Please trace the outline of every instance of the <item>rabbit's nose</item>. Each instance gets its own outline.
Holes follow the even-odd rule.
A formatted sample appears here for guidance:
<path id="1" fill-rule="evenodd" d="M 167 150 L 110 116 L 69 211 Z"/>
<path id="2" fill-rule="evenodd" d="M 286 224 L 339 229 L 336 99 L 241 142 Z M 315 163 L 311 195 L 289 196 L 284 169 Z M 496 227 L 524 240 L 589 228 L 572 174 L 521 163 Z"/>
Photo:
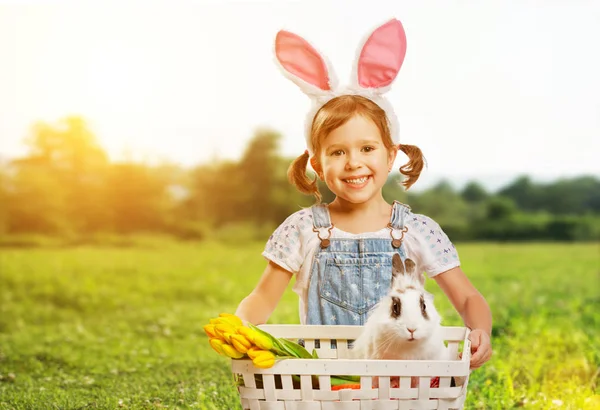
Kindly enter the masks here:
<path id="1" fill-rule="evenodd" d="M 417 329 L 412 329 L 408 328 L 407 329 L 412 335 L 416 330 Z"/>

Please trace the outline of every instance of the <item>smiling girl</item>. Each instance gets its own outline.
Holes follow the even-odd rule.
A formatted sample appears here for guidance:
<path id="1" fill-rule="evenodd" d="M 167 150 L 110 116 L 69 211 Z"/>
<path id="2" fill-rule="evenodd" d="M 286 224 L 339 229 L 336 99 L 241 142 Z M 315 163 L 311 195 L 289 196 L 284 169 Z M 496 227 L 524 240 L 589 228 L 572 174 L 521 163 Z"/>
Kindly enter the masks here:
<path id="1" fill-rule="evenodd" d="M 420 271 L 437 282 L 471 331 L 472 355 L 471 368 L 479 367 L 492 356 L 490 339 L 492 323 L 489 306 L 461 269 L 457 250 L 439 225 L 427 216 L 413 213 L 408 206 L 395 201 L 391 204 L 384 199 L 382 190 L 394 163 L 398 150 L 402 150 L 410 161 L 399 170 L 407 177 L 403 184 L 407 189 L 417 180 L 423 167 L 423 155 L 417 147 L 398 143 L 397 121 L 392 106 L 383 95 L 394 80 L 403 62 L 406 49 L 406 39 L 401 23 L 394 19 L 374 30 L 360 48 L 354 72 L 354 83 L 347 87 L 337 87 L 335 77 L 325 59 L 306 41 L 293 33 L 281 30 L 277 35 L 275 47 L 277 59 L 285 75 L 298 85 L 312 100 L 313 106 L 307 117 L 306 139 L 307 150 L 292 163 L 287 175 L 300 192 L 315 195 L 317 202 L 312 207 L 295 212 L 282 223 L 268 240 L 263 255 L 269 261 L 255 289 L 239 304 L 236 314 L 244 320 L 256 324 L 266 323 L 294 275 L 296 279 L 293 289 L 300 298 L 300 323 L 310 325 L 364 325 L 370 312 L 391 287 L 392 256 L 397 253 L 404 262 L 409 254 Z M 321 203 L 316 181 L 311 181 L 306 174 L 309 159 L 317 175 L 336 196 L 330 204 Z M 418 337 L 419 329 L 414 329 L 414 337 Z"/>

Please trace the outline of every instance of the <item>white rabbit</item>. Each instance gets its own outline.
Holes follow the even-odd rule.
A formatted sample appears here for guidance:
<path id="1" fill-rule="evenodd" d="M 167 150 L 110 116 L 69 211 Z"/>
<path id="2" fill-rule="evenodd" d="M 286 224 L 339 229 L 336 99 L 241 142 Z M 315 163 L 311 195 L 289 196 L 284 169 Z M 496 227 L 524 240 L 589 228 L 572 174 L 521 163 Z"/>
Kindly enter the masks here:
<path id="1" fill-rule="evenodd" d="M 407 258 L 404 265 L 398 253 L 393 255 L 392 262 L 393 275 L 392 286 L 388 294 L 381 299 L 370 315 L 359 338 L 355 342 L 350 354 L 354 358 L 372 359 L 433 360 L 449 360 L 449 351 L 444 342 L 441 326 L 441 318 L 433 303 L 433 295 L 425 291 L 424 286 L 425 278 L 423 274 L 418 272 L 415 264 L 412 260 Z"/>
<path id="2" fill-rule="evenodd" d="M 407 258 L 403 264 L 399 255 L 395 253 L 392 260 L 393 277 L 391 290 L 381 300 L 371 313 L 360 336 L 355 341 L 353 347 L 350 351 L 350 357 L 358 359 L 403 360 L 455 360 L 451 356 L 450 351 L 444 342 L 441 326 L 441 318 L 433 303 L 433 296 L 424 290 L 425 276 L 418 271 L 414 262 Z M 458 386 L 464 384 L 466 377 L 455 377 L 452 384 Z M 399 377 L 392 377 L 390 386 L 399 387 Z M 431 387 L 437 387 L 440 378 L 435 378 L 431 380 Z M 417 377 L 411 377 L 411 386 L 416 387 L 418 383 Z M 373 380 L 373 387 L 377 387 L 379 382 L 376 376 Z"/>

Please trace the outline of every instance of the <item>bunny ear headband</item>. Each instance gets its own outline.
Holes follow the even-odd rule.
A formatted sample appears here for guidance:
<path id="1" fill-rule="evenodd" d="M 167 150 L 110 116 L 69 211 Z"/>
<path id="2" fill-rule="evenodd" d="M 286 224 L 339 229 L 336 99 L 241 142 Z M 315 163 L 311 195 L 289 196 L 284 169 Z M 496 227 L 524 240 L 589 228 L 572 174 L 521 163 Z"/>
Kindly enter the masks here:
<path id="1" fill-rule="evenodd" d="M 314 117 L 320 108 L 330 100 L 341 95 L 360 95 L 374 102 L 385 111 L 389 122 L 392 141 L 399 145 L 399 134 L 397 118 L 391 104 L 383 95 L 389 90 L 401 67 L 406 53 L 406 39 L 403 27 L 399 20 L 393 19 L 373 30 L 365 39 L 358 51 L 350 84 L 344 86 L 340 86 L 333 70 L 326 59 L 303 38 L 293 33 L 282 30 L 277 33 L 275 44 L 275 53 L 278 64 L 284 75 L 296 84 L 312 101 L 312 106 L 307 115 L 305 127 L 305 136 L 308 150 L 311 156 L 314 152 L 311 142 L 310 133 Z"/>

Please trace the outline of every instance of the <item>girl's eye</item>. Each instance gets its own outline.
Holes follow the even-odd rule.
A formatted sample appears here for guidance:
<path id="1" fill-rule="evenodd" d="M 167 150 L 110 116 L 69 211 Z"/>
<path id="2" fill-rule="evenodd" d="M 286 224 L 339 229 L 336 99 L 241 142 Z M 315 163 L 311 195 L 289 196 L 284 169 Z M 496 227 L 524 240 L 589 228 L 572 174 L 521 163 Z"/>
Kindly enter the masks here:
<path id="1" fill-rule="evenodd" d="M 338 156 L 343 155 L 343 151 L 341 150 L 336 150 L 331 153 L 332 156 Z"/>
<path id="2" fill-rule="evenodd" d="M 374 150 L 375 148 L 371 146 L 365 146 L 363 149 L 363 151 L 368 152 L 370 152 Z"/>

